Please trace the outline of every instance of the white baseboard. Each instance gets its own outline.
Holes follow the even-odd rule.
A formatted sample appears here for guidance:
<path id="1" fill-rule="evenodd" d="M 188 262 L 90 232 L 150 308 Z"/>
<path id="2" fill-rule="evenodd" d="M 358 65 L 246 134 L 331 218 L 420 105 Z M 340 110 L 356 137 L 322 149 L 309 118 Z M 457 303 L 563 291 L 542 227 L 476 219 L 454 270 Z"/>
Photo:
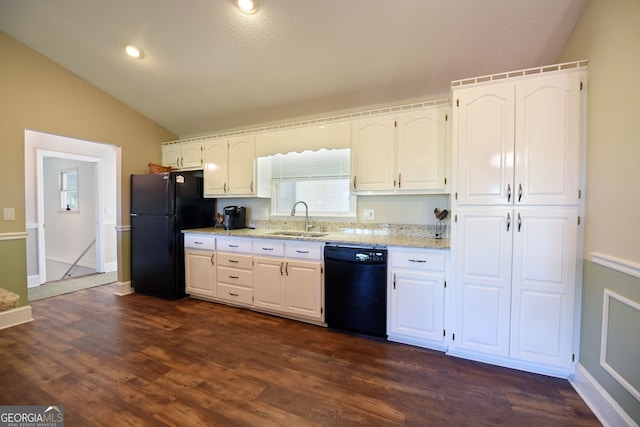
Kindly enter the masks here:
<path id="1" fill-rule="evenodd" d="M 134 291 L 131 285 L 130 281 L 126 282 L 117 282 L 113 285 L 115 285 L 115 289 L 114 294 L 119 296 L 123 296 L 128 295 L 134 293 Z"/>
<path id="2" fill-rule="evenodd" d="M 39 286 L 41 284 L 40 281 L 40 275 L 31 275 L 27 277 L 27 284 L 28 288 L 35 287 Z"/>
<path id="3" fill-rule="evenodd" d="M 30 305 L 19 307 L 13 309 L 0 312 L 0 329 L 3 329 L 29 322 L 33 320 L 32 315 L 32 311 Z"/>
<path id="4" fill-rule="evenodd" d="M 575 375 L 569 379 L 572 386 L 593 412 L 602 424 L 606 427 L 625 427 L 639 427 L 634 421 L 617 403 L 587 370 L 579 362 L 576 367 Z"/>
<path id="5" fill-rule="evenodd" d="M 117 260 L 116 262 L 112 262 L 106 263 L 104 265 L 104 272 L 112 272 L 117 271 Z"/>

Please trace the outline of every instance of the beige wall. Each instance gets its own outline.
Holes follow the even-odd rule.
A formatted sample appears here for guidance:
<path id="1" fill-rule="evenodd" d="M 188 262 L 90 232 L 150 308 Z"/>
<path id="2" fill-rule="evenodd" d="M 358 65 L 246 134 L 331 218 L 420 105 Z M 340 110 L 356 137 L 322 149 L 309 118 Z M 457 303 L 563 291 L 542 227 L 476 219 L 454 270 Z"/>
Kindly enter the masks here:
<path id="1" fill-rule="evenodd" d="M 587 186 L 585 236 L 585 259 L 594 251 L 640 263 L 640 91 L 640 0 L 591 0 L 563 52 L 559 62 L 583 59 L 589 59 L 587 126 Z"/>
<path id="2" fill-rule="evenodd" d="M 591 0 L 563 52 L 560 62 L 582 59 L 589 59 L 587 123 L 587 177 L 585 238 L 579 363 L 608 395 L 634 423 L 640 423 L 640 403 L 621 382 L 604 369 L 600 362 L 603 339 L 603 317 L 627 320 L 610 322 L 606 330 L 607 337 L 605 353 L 622 378 L 636 389 L 640 389 L 637 372 L 640 341 L 634 339 L 639 313 L 629 305 L 612 303 L 607 314 L 603 312 L 605 290 L 612 291 L 629 301 L 640 303 L 640 276 L 625 273 L 592 262 L 590 253 L 597 252 L 634 263 L 640 263 L 640 106 L 640 0 Z M 611 425 L 622 425 L 629 422 L 609 417 L 613 411 L 600 411 L 608 416 Z"/>
<path id="3" fill-rule="evenodd" d="M 0 31 L 0 95 L 0 143 L 3 155 L 0 171 L 0 208 L 15 207 L 15 221 L 3 221 L 0 215 L 0 270 L 3 274 L 1 286 L 21 295 L 21 305 L 26 305 L 26 250 L 24 240 L 17 242 L 9 237 L 12 233 L 25 233 L 24 130 L 29 129 L 86 140 L 122 146 L 121 185 L 122 189 L 121 208 L 122 225 L 129 225 L 129 174 L 134 173 L 143 173 L 147 171 L 147 163 L 151 161 L 159 163 L 161 158 L 160 142 L 174 139 L 178 136 L 163 128 L 82 79 Z"/>

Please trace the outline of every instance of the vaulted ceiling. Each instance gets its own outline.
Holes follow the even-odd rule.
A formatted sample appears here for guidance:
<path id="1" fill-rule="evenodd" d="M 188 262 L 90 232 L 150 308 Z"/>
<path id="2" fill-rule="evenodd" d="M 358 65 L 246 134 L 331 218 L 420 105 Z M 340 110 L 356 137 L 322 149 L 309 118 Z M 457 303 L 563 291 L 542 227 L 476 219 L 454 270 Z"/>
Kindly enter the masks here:
<path id="1" fill-rule="evenodd" d="M 354 109 L 447 97 L 451 80 L 555 63 L 588 0 L 259 0 L 259 10 L 253 15 L 242 14 L 231 0 L 0 0 L 0 29 L 182 137 Z M 143 59 L 133 59 L 123 54 L 123 46 L 129 42 L 145 51 Z"/>

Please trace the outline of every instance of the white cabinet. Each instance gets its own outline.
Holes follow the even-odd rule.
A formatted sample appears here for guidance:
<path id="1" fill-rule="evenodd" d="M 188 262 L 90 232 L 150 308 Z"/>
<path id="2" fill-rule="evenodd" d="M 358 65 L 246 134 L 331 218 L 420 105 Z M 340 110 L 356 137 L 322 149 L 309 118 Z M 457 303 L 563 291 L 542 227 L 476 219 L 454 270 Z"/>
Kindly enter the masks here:
<path id="1" fill-rule="evenodd" d="M 510 321 L 513 213 L 511 209 L 475 208 L 466 208 L 457 210 L 456 233 L 452 245 L 455 256 L 455 289 L 454 334 L 452 344 L 456 348 L 500 356 L 508 356 L 509 349 Z"/>
<path id="2" fill-rule="evenodd" d="M 198 234 L 184 234 L 185 258 L 185 275 L 186 293 L 194 297 L 209 298 L 214 298 L 216 295 L 216 277 L 215 254 L 215 238 L 210 236 L 205 236 Z"/>
<path id="3" fill-rule="evenodd" d="M 574 322 L 575 288 L 578 255 L 576 243 L 578 236 L 578 217 L 576 209 L 560 208 L 556 209 L 522 208 L 514 211 L 512 280 L 510 357 L 521 360 L 568 368 L 572 365 Z"/>
<path id="4" fill-rule="evenodd" d="M 352 187 L 354 191 L 389 190 L 395 190 L 395 116 L 382 116 L 358 120 L 352 122 Z"/>
<path id="5" fill-rule="evenodd" d="M 455 161 L 457 165 L 456 196 L 458 205 L 480 205 L 503 204 L 530 205 L 566 205 L 577 204 L 579 195 L 579 177 L 581 130 L 581 81 L 583 74 L 576 72 L 568 72 L 555 75 L 520 80 L 513 82 L 487 85 L 457 90 L 453 92 L 453 132 Z"/>
<path id="6" fill-rule="evenodd" d="M 261 240 L 257 239 L 254 242 L 254 307 L 300 319 L 322 322 L 325 317 L 322 309 L 323 285 L 322 244 L 317 243 Z"/>
<path id="7" fill-rule="evenodd" d="M 280 312 L 284 311 L 284 270 L 285 266 L 284 255 L 284 242 L 275 240 L 266 240 L 255 239 L 253 243 L 254 249 L 254 306 L 260 308 Z"/>
<path id="8" fill-rule="evenodd" d="M 572 361 L 575 285 L 577 262 L 576 243 L 578 231 L 577 209 L 568 208 L 547 208 L 525 207 L 517 209 L 478 207 L 458 209 L 456 240 L 452 243 L 456 249 L 456 289 L 455 336 L 453 345 L 457 348 L 569 369 Z"/>
<path id="9" fill-rule="evenodd" d="M 237 196 L 255 196 L 256 192 L 255 179 L 256 168 L 255 145 L 255 136 L 244 136 L 221 140 L 212 140 L 204 143 L 204 191 L 205 197 Z"/>
<path id="10" fill-rule="evenodd" d="M 203 165 L 203 148 L 201 143 L 197 142 L 193 143 L 187 143 L 163 145 L 162 148 L 162 165 L 171 167 L 178 170 L 197 169 L 202 169 Z"/>
<path id="11" fill-rule="evenodd" d="M 431 107 L 412 112 L 355 120 L 352 124 L 352 190 L 359 193 L 374 192 L 401 192 L 416 193 L 436 190 L 445 191 L 446 135 L 446 119 L 447 109 L 443 107 Z"/>
<path id="12" fill-rule="evenodd" d="M 452 256 L 455 288 L 454 299 L 454 322 L 450 353 L 527 370 L 565 376 L 573 370 L 575 298 L 581 228 L 579 215 L 583 202 L 580 190 L 582 165 L 585 69 L 573 69 L 503 80 L 499 83 L 484 83 L 453 89 L 453 117 L 454 189 L 452 235 Z"/>
<path id="13" fill-rule="evenodd" d="M 253 279 L 254 275 L 253 270 L 252 243 L 250 239 L 224 237 L 217 239 L 217 250 L 216 254 L 217 260 L 217 298 L 223 301 L 245 306 L 251 306 L 253 303 Z"/>
<path id="14" fill-rule="evenodd" d="M 399 248 L 389 248 L 388 299 L 389 303 L 388 312 L 388 340 L 397 341 L 437 349 L 444 349 L 445 289 L 445 275 L 447 254 L 443 251 Z"/>

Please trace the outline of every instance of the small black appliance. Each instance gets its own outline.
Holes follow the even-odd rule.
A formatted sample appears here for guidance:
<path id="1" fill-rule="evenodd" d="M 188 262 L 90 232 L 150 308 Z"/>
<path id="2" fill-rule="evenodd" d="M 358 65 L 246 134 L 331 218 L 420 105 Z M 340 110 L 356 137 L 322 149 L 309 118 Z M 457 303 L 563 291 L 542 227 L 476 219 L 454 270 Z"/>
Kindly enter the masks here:
<path id="1" fill-rule="evenodd" d="M 224 215 L 224 221 L 225 229 L 229 230 L 236 229 L 241 229 L 246 227 L 246 208 L 241 206 L 228 206 L 223 209 Z"/>

